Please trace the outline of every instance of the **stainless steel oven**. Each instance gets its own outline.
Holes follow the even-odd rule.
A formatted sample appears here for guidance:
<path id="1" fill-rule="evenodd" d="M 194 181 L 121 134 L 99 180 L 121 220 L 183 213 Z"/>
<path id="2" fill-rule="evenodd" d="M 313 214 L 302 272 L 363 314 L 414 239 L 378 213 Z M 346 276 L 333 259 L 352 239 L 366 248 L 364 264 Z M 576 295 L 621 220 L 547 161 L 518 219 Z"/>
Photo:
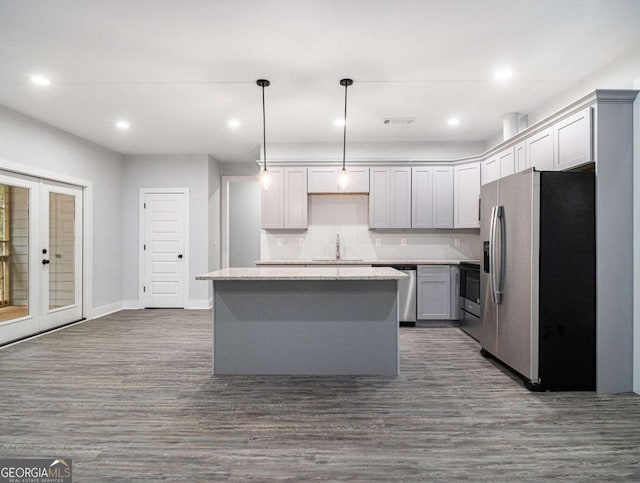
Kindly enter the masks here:
<path id="1" fill-rule="evenodd" d="M 467 262 L 460 263 L 460 282 L 459 305 L 461 310 L 460 315 L 460 327 L 467 333 L 479 341 L 481 328 L 480 317 L 480 267 L 479 263 Z"/>

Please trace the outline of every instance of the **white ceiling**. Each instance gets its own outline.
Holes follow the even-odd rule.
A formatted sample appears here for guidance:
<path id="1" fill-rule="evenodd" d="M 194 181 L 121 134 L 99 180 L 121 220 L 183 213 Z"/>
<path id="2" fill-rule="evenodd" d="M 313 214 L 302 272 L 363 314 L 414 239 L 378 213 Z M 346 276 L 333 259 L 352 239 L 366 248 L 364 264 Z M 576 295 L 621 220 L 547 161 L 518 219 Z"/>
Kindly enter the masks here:
<path id="1" fill-rule="evenodd" d="M 77 0 L 31 1 L 0 0 L 0 104 L 124 154 L 208 153 L 223 161 L 253 161 L 262 138 L 261 91 L 254 81 L 264 76 L 273 84 L 265 90 L 267 109 L 267 143 L 342 142 L 342 130 L 333 124 L 343 111 L 344 91 L 338 80 L 348 76 L 356 81 L 349 89 L 348 141 L 484 141 L 501 130 L 501 116 L 508 112 L 529 112 L 640 43 L 640 0 L 317 0 Z M 495 68 L 510 65 L 515 75 L 508 83 L 498 83 L 492 79 Z M 383 126 L 384 117 L 416 117 L 410 126 Z M 34 86 L 28 78 L 36 72 L 50 76 L 52 84 L 46 88 Z M 133 127 L 125 132 L 113 129 L 114 120 L 126 117 Z M 445 123 L 454 114 L 462 119 L 455 129 Z M 240 120 L 241 127 L 232 131 L 226 124 L 232 118 Z"/>

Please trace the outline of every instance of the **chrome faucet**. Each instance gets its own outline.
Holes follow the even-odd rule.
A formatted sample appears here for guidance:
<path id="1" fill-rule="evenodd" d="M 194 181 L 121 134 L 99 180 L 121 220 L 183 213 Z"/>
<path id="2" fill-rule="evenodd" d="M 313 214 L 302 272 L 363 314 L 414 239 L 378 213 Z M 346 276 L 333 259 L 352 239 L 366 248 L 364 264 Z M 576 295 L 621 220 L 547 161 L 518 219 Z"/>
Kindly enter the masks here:
<path id="1" fill-rule="evenodd" d="M 339 234 L 337 234 L 336 241 L 336 260 L 340 260 L 341 259 L 340 248 L 340 238 Z"/>

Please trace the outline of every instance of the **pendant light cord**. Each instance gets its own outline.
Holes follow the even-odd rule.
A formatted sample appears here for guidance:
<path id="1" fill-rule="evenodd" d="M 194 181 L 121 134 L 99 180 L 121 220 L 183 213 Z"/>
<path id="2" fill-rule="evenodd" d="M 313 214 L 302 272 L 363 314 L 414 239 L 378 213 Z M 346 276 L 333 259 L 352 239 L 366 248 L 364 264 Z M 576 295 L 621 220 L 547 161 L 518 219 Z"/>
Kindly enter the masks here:
<path id="1" fill-rule="evenodd" d="M 344 118 L 343 141 L 343 163 L 342 170 L 345 171 L 345 163 L 346 149 L 346 145 L 347 113 L 347 91 L 348 85 L 346 82 L 344 86 L 345 87 L 345 91 L 344 114 Z"/>
<path id="2" fill-rule="evenodd" d="M 264 168 L 265 172 L 267 170 L 266 159 L 267 159 L 266 152 L 266 127 L 265 104 L 265 97 L 264 90 L 265 86 L 263 82 L 262 86 L 262 99 L 263 121 L 263 154 Z"/>

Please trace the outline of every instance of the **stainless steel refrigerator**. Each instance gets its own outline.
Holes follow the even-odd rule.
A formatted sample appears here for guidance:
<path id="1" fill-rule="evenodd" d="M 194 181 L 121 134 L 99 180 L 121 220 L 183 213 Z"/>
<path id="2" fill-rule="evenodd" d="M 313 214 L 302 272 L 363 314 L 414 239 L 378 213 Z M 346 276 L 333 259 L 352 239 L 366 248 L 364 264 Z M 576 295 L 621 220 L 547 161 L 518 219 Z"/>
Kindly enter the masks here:
<path id="1" fill-rule="evenodd" d="M 532 390 L 595 390 L 595 174 L 591 172 L 538 172 L 532 168 L 483 185 L 481 189 L 481 237 L 484 252 L 481 274 L 481 329 L 480 340 L 483 355 L 494 357 L 524 378 L 525 386 Z"/>

